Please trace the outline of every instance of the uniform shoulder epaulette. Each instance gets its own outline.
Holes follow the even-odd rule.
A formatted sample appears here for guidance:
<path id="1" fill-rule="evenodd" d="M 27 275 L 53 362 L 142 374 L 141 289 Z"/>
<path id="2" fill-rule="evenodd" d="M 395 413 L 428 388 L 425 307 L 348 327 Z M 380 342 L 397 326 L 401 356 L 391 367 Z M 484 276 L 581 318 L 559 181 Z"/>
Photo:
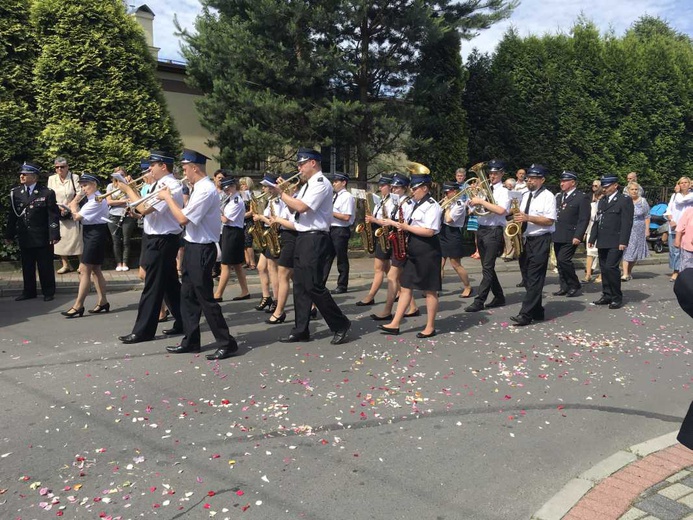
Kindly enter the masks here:
<path id="1" fill-rule="evenodd" d="M 236 196 L 234 198 L 234 203 L 238 203 L 239 202 L 239 198 L 240 197 Z"/>
<path id="2" fill-rule="evenodd" d="M 457 203 L 456 204 L 459 206 L 463 205 L 461 204 L 463 203 L 459 200 L 455 202 Z"/>
<path id="3" fill-rule="evenodd" d="M 323 182 L 324 177 L 322 175 L 317 178 L 317 182 Z"/>
<path id="4" fill-rule="evenodd" d="M 21 184 L 20 186 L 16 186 L 11 189 L 11 191 L 20 190 L 24 187 Z"/>
<path id="5" fill-rule="evenodd" d="M 433 204 L 435 201 L 432 197 L 428 199 L 428 203 Z"/>

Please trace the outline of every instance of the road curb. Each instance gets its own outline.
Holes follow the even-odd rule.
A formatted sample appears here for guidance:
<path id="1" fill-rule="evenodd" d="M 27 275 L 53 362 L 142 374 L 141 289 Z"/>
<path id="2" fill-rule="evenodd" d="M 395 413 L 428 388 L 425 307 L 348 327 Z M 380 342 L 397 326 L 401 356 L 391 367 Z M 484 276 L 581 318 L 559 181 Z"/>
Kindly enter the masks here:
<path id="1" fill-rule="evenodd" d="M 570 481 L 557 493 L 550 499 L 532 516 L 530 520 L 561 520 L 566 515 L 584 498 L 587 493 L 604 480 L 626 467 L 643 459 L 648 456 L 678 444 L 676 438 L 678 430 L 646 441 L 617 452 L 596 464 L 591 468 Z M 634 495 L 631 500 L 636 500 L 638 495 Z"/>

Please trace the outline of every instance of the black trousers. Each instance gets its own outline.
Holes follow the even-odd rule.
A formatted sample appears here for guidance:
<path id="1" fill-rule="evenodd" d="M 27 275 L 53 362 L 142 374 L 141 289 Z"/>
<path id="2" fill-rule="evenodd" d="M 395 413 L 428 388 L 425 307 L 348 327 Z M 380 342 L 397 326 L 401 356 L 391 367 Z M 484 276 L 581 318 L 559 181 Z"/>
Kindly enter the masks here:
<path id="1" fill-rule="evenodd" d="M 214 348 L 228 347 L 233 340 L 219 305 L 214 299 L 214 283 L 212 273 L 217 256 L 217 249 L 214 243 L 200 244 L 185 242 L 184 249 L 182 282 L 181 291 L 181 311 L 185 335 L 180 346 L 191 347 L 200 347 L 200 323 L 201 313 L 203 313 L 215 339 Z"/>
<path id="2" fill-rule="evenodd" d="M 53 267 L 54 245 L 48 245 L 43 247 L 20 248 L 20 252 L 22 264 L 23 280 L 23 295 L 33 297 L 37 296 L 36 269 L 38 271 L 42 294 L 45 296 L 54 296 L 56 289 L 55 273 Z"/>
<path id="3" fill-rule="evenodd" d="M 327 233 L 302 232 L 297 234 L 294 258 L 293 290 L 295 314 L 295 324 L 292 334 L 304 334 L 309 332 L 310 312 L 313 302 L 333 332 L 345 329 L 349 325 L 349 320 L 340 309 L 325 286 L 323 267 L 327 261 L 331 245 L 330 238 Z"/>
<path id="4" fill-rule="evenodd" d="M 137 226 L 137 220 L 130 216 L 125 216 L 121 222 L 121 217 L 116 215 L 111 215 L 108 225 L 113 244 L 114 258 L 117 263 L 123 263 L 127 264 L 130 256 L 130 245 L 131 239 Z"/>
<path id="5" fill-rule="evenodd" d="M 539 236 L 532 236 L 524 238 L 523 252 L 521 256 L 524 260 L 526 267 L 526 293 L 522 303 L 520 315 L 531 318 L 543 316 L 544 310 L 542 303 L 542 293 L 545 282 L 550 253 L 551 239 L 551 234 L 547 233 Z"/>
<path id="6" fill-rule="evenodd" d="M 176 258 L 179 246 L 179 235 L 148 235 L 146 241 L 143 242 L 142 265 L 146 272 L 144 286 L 140 299 L 136 321 L 132 333 L 144 338 L 154 338 L 158 325 L 158 319 L 163 299 L 175 320 L 174 328 L 182 330 L 182 324 L 180 306 L 180 284 L 177 273 L 176 264 Z"/>
<path id="7" fill-rule="evenodd" d="M 348 244 L 351 234 L 350 227 L 343 227 L 333 226 L 330 230 L 330 238 L 331 246 L 328 252 L 329 253 L 323 268 L 323 276 L 325 285 L 329 276 L 334 259 L 337 258 L 337 267 L 339 272 L 337 287 L 348 288 L 349 274 Z"/>
<path id="8" fill-rule="evenodd" d="M 474 301 L 484 305 L 489 292 L 492 292 L 495 298 L 504 299 L 505 296 L 495 271 L 495 265 L 497 257 L 501 254 L 504 248 L 504 228 L 499 226 L 490 227 L 480 226 L 477 232 L 477 243 L 482 265 L 482 280 L 479 287 L 479 291 Z"/>
<path id="9" fill-rule="evenodd" d="M 614 303 L 622 303 L 621 278 L 620 266 L 623 254 L 623 251 L 617 248 L 598 248 L 599 267 L 602 273 L 602 289 L 603 297 Z"/>
<path id="10" fill-rule="evenodd" d="M 572 243 L 554 243 L 554 251 L 556 256 L 558 272 L 559 272 L 560 286 L 561 290 L 566 291 L 582 288 L 572 260 L 578 245 L 574 245 Z"/>

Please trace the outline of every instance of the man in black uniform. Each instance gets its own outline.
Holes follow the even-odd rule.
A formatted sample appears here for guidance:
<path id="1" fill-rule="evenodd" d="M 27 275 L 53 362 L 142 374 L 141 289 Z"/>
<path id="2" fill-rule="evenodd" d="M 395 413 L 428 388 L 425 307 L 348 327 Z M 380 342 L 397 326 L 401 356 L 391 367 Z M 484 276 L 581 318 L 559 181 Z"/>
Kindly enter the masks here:
<path id="1" fill-rule="evenodd" d="M 298 233 L 294 255 L 294 272 L 293 289 L 295 313 L 295 325 L 288 337 L 280 340 L 287 343 L 305 341 L 310 339 L 309 327 L 311 304 L 314 303 L 334 334 L 331 344 L 339 344 L 345 342 L 351 323 L 337 305 L 325 286 L 323 276 L 323 267 L 329 253 L 330 241 L 329 230 L 333 212 L 332 200 L 333 190 L 321 170 L 321 154 L 315 150 L 300 148 L 297 157 L 298 169 L 305 184 L 300 190 L 296 198 L 278 188 L 271 188 L 274 195 L 279 196 L 294 214 L 294 225 Z"/>
<path id="2" fill-rule="evenodd" d="M 634 207 L 631 197 L 619 192 L 618 185 L 618 180 L 616 176 L 603 176 L 600 181 L 605 194 L 598 204 L 596 221 L 592 228 L 589 240 L 589 247 L 597 247 L 600 268 L 602 272 L 602 297 L 593 303 L 597 305 L 608 305 L 610 309 L 619 309 L 623 304 L 620 267 L 621 259 L 629 241 L 633 220 Z"/>
<path id="3" fill-rule="evenodd" d="M 37 297 L 36 274 L 37 266 L 44 301 L 53 301 L 56 288 L 55 274 L 53 268 L 54 244 L 60 240 L 60 232 L 59 221 L 60 211 L 56 203 L 55 193 L 51 189 L 37 183 L 40 168 L 34 164 L 24 162 L 20 170 L 20 185 L 10 191 L 10 206 L 5 237 L 8 241 L 16 238 L 20 249 L 23 275 L 23 292 L 15 301 L 31 299 Z"/>
<path id="4" fill-rule="evenodd" d="M 331 292 L 335 294 L 342 294 L 347 292 L 349 279 L 349 268 L 348 245 L 351 234 L 350 226 L 355 222 L 355 200 L 353 195 L 346 190 L 349 179 L 347 173 L 335 172 L 332 176 L 332 185 L 334 193 L 332 198 L 333 212 L 330 227 L 330 237 L 332 245 L 324 267 L 324 279 L 326 284 L 327 282 L 335 256 L 339 275 L 337 287 Z"/>
<path id="5" fill-rule="evenodd" d="M 577 175 L 571 171 L 563 171 L 560 178 L 561 193 L 556 195 L 557 218 L 552 239 L 553 240 L 560 282 L 560 290 L 552 294 L 556 296 L 562 296 L 573 297 L 578 295 L 581 285 L 572 260 L 577 247 L 583 240 L 591 215 L 590 198 L 583 192 L 576 189 L 577 181 Z"/>

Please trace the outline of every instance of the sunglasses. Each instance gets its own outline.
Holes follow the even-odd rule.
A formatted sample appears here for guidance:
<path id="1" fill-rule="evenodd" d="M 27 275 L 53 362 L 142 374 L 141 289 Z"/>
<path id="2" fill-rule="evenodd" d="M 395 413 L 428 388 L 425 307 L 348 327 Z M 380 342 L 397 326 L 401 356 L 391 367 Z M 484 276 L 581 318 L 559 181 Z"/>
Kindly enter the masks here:
<path id="1" fill-rule="evenodd" d="M 66 169 L 67 167 L 67 165 L 60 166 L 56 165 L 55 168 L 56 169 Z"/>

